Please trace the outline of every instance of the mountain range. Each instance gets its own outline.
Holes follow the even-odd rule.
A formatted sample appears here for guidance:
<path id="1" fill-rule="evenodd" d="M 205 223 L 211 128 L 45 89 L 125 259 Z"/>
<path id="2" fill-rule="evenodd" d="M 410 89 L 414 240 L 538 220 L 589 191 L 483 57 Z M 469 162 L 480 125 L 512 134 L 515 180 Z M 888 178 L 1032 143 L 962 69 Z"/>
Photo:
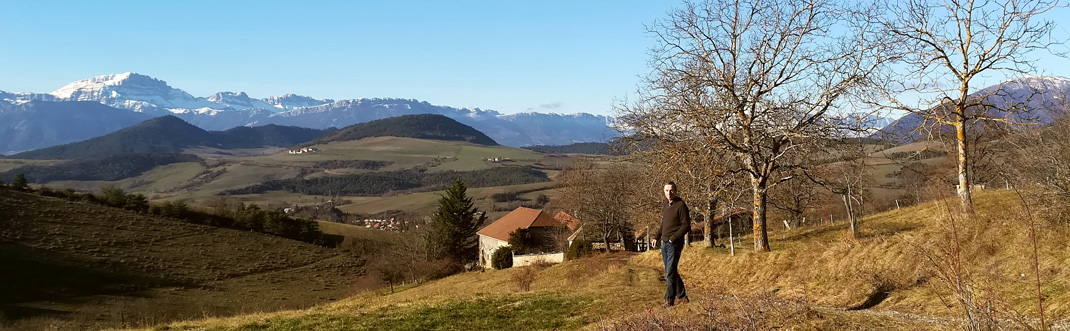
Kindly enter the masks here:
<path id="1" fill-rule="evenodd" d="M 510 146 L 565 145 L 580 142 L 606 142 L 618 135 L 610 117 L 583 113 L 576 114 L 530 113 L 508 114 L 476 108 L 454 108 L 412 99 L 368 98 L 337 100 L 315 98 L 292 94 L 256 99 L 243 92 L 221 92 L 205 97 L 197 97 L 155 78 L 135 73 L 125 73 L 95 77 L 70 83 L 50 93 L 15 93 L 0 91 L 0 154 L 10 154 L 84 140 L 134 125 L 150 118 L 172 115 L 204 130 L 221 131 L 237 127 L 252 127 L 268 125 L 293 126 L 316 129 L 337 128 L 397 116 L 421 114 L 441 114 L 484 133 L 497 143 Z M 1055 116 L 1051 109 L 1070 95 L 1070 79 L 1061 77 L 1027 76 L 1000 83 L 973 93 L 973 97 L 987 96 L 994 106 L 1021 105 L 1034 110 L 1026 116 L 1017 116 L 1014 120 L 1049 124 Z M 923 121 L 921 115 L 909 114 L 885 126 L 886 119 L 867 119 L 868 126 L 883 127 L 884 136 L 906 136 Z"/>
<path id="2" fill-rule="evenodd" d="M 968 97 L 972 99 L 983 99 L 985 103 L 991 106 L 987 108 L 988 116 L 995 118 L 1006 118 L 1009 122 L 1022 123 L 1049 124 L 1067 110 L 1068 105 L 1066 100 L 1070 100 L 1070 78 L 1051 76 L 1025 76 L 1008 80 L 972 93 Z M 916 113 L 910 113 L 881 128 L 880 133 L 875 133 L 872 137 L 913 140 L 922 138 L 923 134 L 914 130 L 924 123 L 925 117 Z M 1006 109 L 1016 109 L 1021 110 L 1009 113 L 1002 112 Z"/>
<path id="3" fill-rule="evenodd" d="M 271 124 L 319 129 L 338 128 L 384 118 L 418 114 L 441 114 L 477 129 L 501 144 L 514 146 L 570 144 L 575 142 L 606 141 L 617 134 L 609 125 L 611 117 L 583 113 L 570 115 L 535 113 L 507 114 L 476 108 L 454 108 L 411 99 L 362 98 L 341 100 L 321 99 L 292 94 L 256 99 L 243 92 L 221 92 L 205 97 L 197 97 L 155 78 L 135 73 L 125 73 L 95 77 L 70 83 L 50 93 L 13 93 L 0 91 L 0 137 L 8 138 L 0 142 L 0 155 L 82 140 L 91 135 L 109 132 L 138 123 L 125 118 L 143 119 L 173 115 L 205 130 L 220 131 L 242 126 L 259 126 Z M 59 117 L 70 116 L 88 117 L 85 123 L 108 122 L 107 126 L 92 128 L 77 128 L 59 123 L 47 129 L 55 132 L 49 139 L 35 139 L 24 129 L 31 122 L 40 127 L 33 132 L 46 130 L 42 125 L 55 122 L 36 118 L 46 107 Z M 94 103 L 117 109 L 105 111 Z M 63 106 L 54 106 L 58 102 L 69 102 Z"/>

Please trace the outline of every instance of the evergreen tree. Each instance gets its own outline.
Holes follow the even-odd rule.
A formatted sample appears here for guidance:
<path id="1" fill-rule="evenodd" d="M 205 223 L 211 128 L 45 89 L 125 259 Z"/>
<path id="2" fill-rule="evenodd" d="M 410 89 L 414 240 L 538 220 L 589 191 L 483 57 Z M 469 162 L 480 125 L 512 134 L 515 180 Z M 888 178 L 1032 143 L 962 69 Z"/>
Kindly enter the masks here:
<path id="1" fill-rule="evenodd" d="M 479 212 L 474 206 L 471 198 L 466 196 L 467 188 L 462 180 L 454 180 L 452 185 L 438 201 L 438 209 L 432 216 L 430 232 L 428 238 L 428 252 L 430 259 L 438 259 L 447 258 L 460 264 L 476 261 L 478 252 L 478 246 L 476 233 L 479 227 L 486 219 L 485 213 Z"/>
<path id="2" fill-rule="evenodd" d="M 16 189 L 26 189 L 28 188 L 28 184 L 25 175 L 21 173 L 17 174 L 14 180 L 13 185 Z"/>

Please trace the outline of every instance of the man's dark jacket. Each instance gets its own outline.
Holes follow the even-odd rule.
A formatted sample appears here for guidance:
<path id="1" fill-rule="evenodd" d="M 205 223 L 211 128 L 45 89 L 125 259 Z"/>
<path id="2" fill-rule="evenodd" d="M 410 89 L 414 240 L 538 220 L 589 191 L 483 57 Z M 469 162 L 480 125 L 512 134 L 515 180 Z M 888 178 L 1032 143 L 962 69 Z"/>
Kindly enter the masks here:
<path id="1" fill-rule="evenodd" d="M 682 242 L 684 237 L 690 230 L 690 218 L 688 208 L 682 199 L 676 197 L 671 202 L 667 202 L 663 204 L 662 218 L 661 227 L 655 232 L 654 237 L 661 242 L 668 241 L 674 243 L 678 243 Z"/>

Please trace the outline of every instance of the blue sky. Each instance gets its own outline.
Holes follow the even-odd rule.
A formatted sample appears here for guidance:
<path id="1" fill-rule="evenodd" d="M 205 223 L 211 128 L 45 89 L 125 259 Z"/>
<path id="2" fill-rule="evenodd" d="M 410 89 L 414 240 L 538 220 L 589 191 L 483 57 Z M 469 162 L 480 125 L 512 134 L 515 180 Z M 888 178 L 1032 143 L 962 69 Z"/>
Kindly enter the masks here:
<path id="1" fill-rule="evenodd" d="M 584 112 L 610 114 L 615 100 L 634 92 L 640 76 L 649 71 L 647 51 L 653 42 L 644 28 L 680 3 L 676 1 L 324 1 L 64 1 L 0 1 L 0 74 L 0 90 L 12 92 L 50 92 L 70 82 L 99 75 L 132 71 L 155 77 L 199 97 L 222 91 L 244 91 L 257 98 L 291 93 L 334 99 L 385 97 L 410 98 L 456 107 L 476 107 L 510 113 L 529 111 L 569 113 Z"/>
<path id="2" fill-rule="evenodd" d="M 49 92 L 73 81 L 100 75 L 132 71 L 158 78 L 199 97 L 222 91 L 244 91 L 257 98 L 292 93 L 331 99 L 387 97 L 418 99 L 439 105 L 491 109 L 509 114 L 523 111 L 611 114 L 615 101 L 633 95 L 641 76 L 649 72 L 647 51 L 654 44 L 645 27 L 680 5 L 679 1 L 660 0 L 570 1 L 65 1 L 0 1 L 0 90 L 12 92 Z M 1067 60 L 1047 57 L 1039 66 L 1047 74 L 1070 76 Z M 1056 32 L 1065 39 L 1067 26 L 1059 26 Z M 993 77 L 990 85 L 1003 78 Z"/>

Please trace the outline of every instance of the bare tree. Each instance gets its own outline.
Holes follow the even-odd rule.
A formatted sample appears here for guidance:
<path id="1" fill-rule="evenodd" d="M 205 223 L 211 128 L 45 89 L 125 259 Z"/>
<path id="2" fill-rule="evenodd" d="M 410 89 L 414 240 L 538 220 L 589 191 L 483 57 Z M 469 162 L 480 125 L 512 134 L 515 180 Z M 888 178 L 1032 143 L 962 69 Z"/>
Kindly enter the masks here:
<path id="1" fill-rule="evenodd" d="M 1061 224 L 1070 223 L 1070 162 L 1066 162 L 1070 157 L 1070 118 L 1064 116 L 1058 119 L 1051 125 L 1037 130 L 1023 131 L 1010 140 L 1013 147 L 1007 150 L 1003 158 L 1015 163 L 1015 167 L 1005 167 L 1006 175 L 1014 180 L 1014 185 L 1021 185 L 1025 188 L 1036 185 L 1039 190 L 1027 190 L 1027 192 L 1038 195 L 1032 198 L 1039 200 L 1039 211 L 1048 219 Z"/>
<path id="2" fill-rule="evenodd" d="M 637 136 L 631 136 L 626 142 L 637 145 L 644 145 L 649 147 L 630 154 L 657 171 L 652 174 L 656 181 L 649 184 L 653 187 L 672 181 L 678 184 L 680 196 L 684 197 L 693 210 L 702 214 L 705 225 L 703 232 L 705 242 L 711 247 L 715 245 L 710 222 L 718 209 L 718 202 L 724 200 L 725 191 L 735 184 L 735 174 L 729 171 L 736 160 L 723 149 L 704 148 L 700 139 L 643 139 Z"/>
<path id="3" fill-rule="evenodd" d="M 820 182 L 832 193 L 839 196 L 844 205 L 852 236 L 859 237 L 861 223 L 861 219 L 865 214 L 865 208 L 869 195 L 869 190 L 874 182 L 871 166 L 867 163 L 867 152 L 865 139 L 859 135 L 866 130 L 865 118 L 860 116 L 845 116 L 839 120 L 841 129 L 837 131 L 836 138 L 831 140 L 827 150 L 833 154 L 829 159 L 831 163 L 821 169 Z"/>
<path id="4" fill-rule="evenodd" d="M 620 107 L 617 112 L 625 127 L 643 136 L 661 140 L 696 139 L 698 148 L 722 150 L 736 159 L 735 168 L 727 170 L 748 177 L 752 193 L 754 224 L 754 250 L 769 250 L 766 217 L 768 190 L 786 178 L 777 178 L 775 174 L 801 165 L 791 163 L 786 156 L 804 151 L 814 137 L 824 135 L 824 117 L 842 106 L 841 100 L 868 81 L 866 77 L 884 60 L 879 35 L 855 15 L 864 14 L 859 10 L 846 8 L 837 2 L 820 0 L 808 1 L 771 0 L 747 1 L 711 0 L 699 3 L 686 2 L 683 8 L 670 13 L 669 19 L 655 23 L 650 29 L 660 46 L 653 51 L 653 71 L 637 103 Z"/>
<path id="5" fill-rule="evenodd" d="M 778 177 L 791 177 L 792 179 L 780 184 L 779 189 L 770 193 L 770 205 L 775 209 L 788 213 L 788 222 L 793 225 L 801 224 L 804 217 L 805 213 L 827 198 L 820 186 L 805 175 L 804 169 L 798 169 L 792 174 L 779 174 Z"/>
<path id="6" fill-rule="evenodd" d="M 580 159 L 562 173 L 561 178 L 563 185 L 560 189 L 562 193 L 559 206 L 580 220 L 584 227 L 585 236 L 591 236 L 601 239 L 608 246 L 612 240 L 620 243 L 626 247 L 634 240 L 631 230 L 633 228 L 630 217 L 632 209 L 638 204 L 644 204 L 641 191 L 648 187 L 635 184 L 641 177 L 636 175 L 638 165 L 626 162 L 615 162 L 604 165 L 596 165 L 588 160 Z"/>
<path id="7" fill-rule="evenodd" d="M 955 135 L 957 159 L 957 191 L 963 211 L 972 212 L 971 177 L 968 165 L 969 154 L 967 132 L 970 126 L 979 121 L 1008 121 L 1011 114 L 1025 112 L 1024 103 L 1007 101 L 1013 99 L 994 91 L 971 95 L 976 80 L 984 75 L 999 74 L 1008 76 L 1037 72 L 1034 64 L 1027 56 L 1035 50 L 1046 50 L 1061 43 L 1050 38 L 1055 24 L 1051 21 L 1041 19 L 1041 15 L 1058 6 L 1058 0 L 980 0 L 950 0 L 946 1 L 909 0 L 888 4 L 888 13 L 878 22 L 901 43 L 899 58 L 908 72 L 895 72 L 876 80 L 885 83 L 892 108 L 920 115 L 925 120 L 920 126 L 931 135 L 933 131 L 951 127 Z M 913 105 L 902 100 L 919 96 L 921 100 Z"/>

